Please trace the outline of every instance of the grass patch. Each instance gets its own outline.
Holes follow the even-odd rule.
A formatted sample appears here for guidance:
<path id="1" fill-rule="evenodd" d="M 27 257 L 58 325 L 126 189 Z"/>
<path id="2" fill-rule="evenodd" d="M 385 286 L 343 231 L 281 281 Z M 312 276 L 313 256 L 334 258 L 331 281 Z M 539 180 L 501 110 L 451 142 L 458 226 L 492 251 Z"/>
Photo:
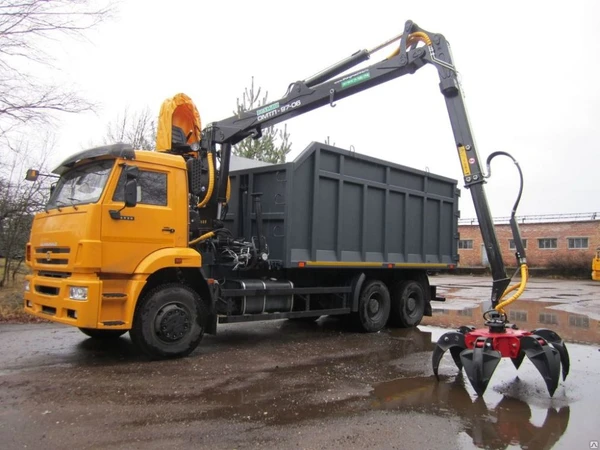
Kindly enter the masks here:
<path id="1" fill-rule="evenodd" d="M 28 267 L 23 265 L 13 281 L 10 277 L 7 281 L 7 286 L 0 288 L 0 323 L 39 323 L 47 321 L 28 314 L 24 311 L 23 300 L 23 289 L 25 276 L 29 271 Z M 4 259 L 0 258 L 0 280 L 4 271 Z"/>

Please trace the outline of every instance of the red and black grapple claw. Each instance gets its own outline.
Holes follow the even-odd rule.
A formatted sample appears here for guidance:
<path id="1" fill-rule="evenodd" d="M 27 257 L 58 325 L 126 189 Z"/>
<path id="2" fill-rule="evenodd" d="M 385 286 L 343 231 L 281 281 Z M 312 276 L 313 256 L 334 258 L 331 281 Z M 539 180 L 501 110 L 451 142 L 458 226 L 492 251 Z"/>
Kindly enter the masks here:
<path id="1" fill-rule="evenodd" d="M 453 359 L 459 370 L 464 369 L 474 389 L 479 396 L 483 395 L 498 364 L 502 358 L 510 358 L 517 369 L 518 369 L 526 355 L 542 376 L 552 397 L 558 386 L 560 378 L 560 369 L 562 364 L 563 381 L 567 377 L 570 365 L 568 352 L 563 341 L 555 332 L 545 329 L 540 329 L 531 331 L 519 330 L 514 327 L 508 327 L 505 315 L 492 310 L 484 314 L 488 328 L 476 329 L 472 327 L 462 327 L 457 331 L 448 332 L 440 337 L 432 356 L 433 372 L 437 378 L 439 364 L 445 352 L 449 349 Z"/>

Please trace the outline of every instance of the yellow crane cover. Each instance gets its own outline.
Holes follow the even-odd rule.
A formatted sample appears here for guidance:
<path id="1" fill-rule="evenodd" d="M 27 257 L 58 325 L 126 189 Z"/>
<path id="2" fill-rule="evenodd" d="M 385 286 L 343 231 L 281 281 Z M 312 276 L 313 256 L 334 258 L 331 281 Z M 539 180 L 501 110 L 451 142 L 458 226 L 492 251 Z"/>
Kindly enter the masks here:
<path id="1" fill-rule="evenodd" d="M 172 126 L 179 127 L 187 137 L 187 143 L 190 144 L 200 141 L 201 135 L 201 121 L 199 113 L 195 105 L 189 96 L 183 93 L 178 93 L 174 97 L 167 99 L 162 103 L 158 119 L 156 143 L 156 151 L 165 151 L 172 148 Z"/>

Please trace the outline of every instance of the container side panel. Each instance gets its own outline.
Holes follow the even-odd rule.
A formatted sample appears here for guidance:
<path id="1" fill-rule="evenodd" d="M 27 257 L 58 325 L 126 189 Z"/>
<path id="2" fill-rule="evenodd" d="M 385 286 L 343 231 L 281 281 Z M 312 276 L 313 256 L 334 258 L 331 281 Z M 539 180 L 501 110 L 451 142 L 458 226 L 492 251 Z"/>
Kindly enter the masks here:
<path id="1" fill-rule="evenodd" d="M 345 161 L 345 175 L 365 180 L 383 183 L 385 182 L 385 166 L 358 159 L 348 158 Z"/>
<path id="2" fill-rule="evenodd" d="M 363 188 L 361 185 L 347 182 L 343 186 L 344 191 L 343 200 L 343 211 L 342 216 L 343 224 L 342 247 L 342 260 L 351 260 L 355 261 L 360 260 L 360 248 L 362 232 L 361 226 L 362 222 L 362 204 Z M 357 259 L 348 259 L 350 258 L 359 258 Z"/>
<path id="3" fill-rule="evenodd" d="M 424 231 L 425 235 L 425 246 L 426 262 L 433 263 L 440 263 L 440 258 L 439 254 L 440 250 L 440 228 L 441 222 L 440 200 L 427 199 L 425 204 L 426 208 L 425 214 L 426 220 Z"/>
<path id="4" fill-rule="evenodd" d="M 340 158 L 339 154 L 328 151 L 321 150 L 320 170 L 340 174 L 339 164 Z"/>
<path id="5" fill-rule="evenodd" d="M 436 179 L 432 177 L 429 177 L 428 182 L 428 190 L 430 194 L 433 194 L 448 198 L 451 201 L 454 197 L 455 187 L 453 184 Z"/>
<path id="6" fill-rule="evenodd" d="M 407 262 L 414 262 L 419 263 L 424 262 L 423 257 L 422 244 L 424 228 L 423 219 L 424 200 L 423 197 L 410 196 L 408 200 L 407 215 L 406 219 L 407 225 L 406 247 L 407 257 Z"/>
<path id="7" fill-rule="evenodd" d="M 336 260 L 335 252 L 337 228 L 337 217 L 338 181 L 321 177 L 319 188 L 319 204 L 317 205 L 318 223 L 317 233 L 315 237 L 316 240 L 317 250 L 322 256 L 327 255 L 329 260 Z"/>
<path id="8" fill-rule="evenodd" d="M 367 261 L 384 261 L 383 249 L 384 241 L 385 226 L 384 222 L 386 213 L 385 206 L 385 190 L 374 188 L 367 189 L 367 218 L 366 222 L 367 228 L 365 247 L 367 257 Z"/>
<path id="9" fill-rule="evenodd" d="M 424 178 L 422 175 L 414 173 L 399 169 L 393 169 L 390 173 L 390 184 L 401 188 L 413 190 L 418 191 L 423 191 L 424 185 Z"/>
<path id="10" fill-rule="evenodd" d="M 276 171 L 255 173 L 253 183 L 253 193 L 262 193 L 261 199 L 263 218 L 263 227 L 262 234 L 266 237 L 270 259 L 283 260 L 284 258 L 283 238 L 285 234 L 284 229 L 284 222 L 286 182 L 285 171 Z M 257 228 L 255 209 L 253 204 L 252 211 L 252 236 L 256 238 L 259 234 Z"/>
<path id="11" fill-rule="evenodd" d="M 401 193 L 390 192 L 390 207 L 388 211 L 388 221 L 387 226 L 388 246 L 387 244 L 388 258 L 389 262 L 405 262 L 405 250 L 404 246 L 405 236 L 405 212 L 406 195 Z"/>
<path id="12" fill-rule="evenodd" d="M 293 173 L 292 197 L 289 207 L 291 210 L 291 220 L 293 225 L 293 233 L 287 238 L 290 246 L 290 255 L 291 261 L 303 261 L 310 260 L 310 253 L 311 243 L 310 236 L 312 220 L 311 213 L 312 207 L 313 174 L 314 168 L 314 153 L 301 164 L 295 166 Z"/>
<path id="13" fill-rule="evenodd" d="M 441 207 L 440 230 L 440 246 L 441 262 L 447 264 L 452 264 L 456 262 L 453 257 L 457 252 L 456 248 L 457 246 L 455 239 L 453 238 L 454 232 L 453 228 L 454 212 L 454 203 L 443 202 Z"/>

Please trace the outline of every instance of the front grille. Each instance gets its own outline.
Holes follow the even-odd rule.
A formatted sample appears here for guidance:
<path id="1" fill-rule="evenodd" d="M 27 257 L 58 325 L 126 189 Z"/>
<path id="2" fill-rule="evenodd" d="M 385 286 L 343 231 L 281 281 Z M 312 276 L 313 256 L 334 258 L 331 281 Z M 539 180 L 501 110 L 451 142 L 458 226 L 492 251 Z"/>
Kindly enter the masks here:
<path id="1" fill-rule="evenodd" d="M 59 294 L 59 288 L 55 287 L 47 286 L 36 285 L 35 288 L 36 292 L 42 294 L 55 296 Z"/>
<path id="2" fill-rule="evenodd" d="M 61 254 L 66 254 L 70 253 L 70 251 L 69 247 L 37 247 L 35 250 L 36 253 L 41 253 L 48 254 L 46 253 Z"/>
<path id="3" fill-rule="evenodd" d="M 38 264 L 55 265 L 68 265 L 68 259 L 63 256 L 70 254 L 70 247 L 36 247 L 35 250 L 36 261 Z"/>
<path id="4" fill-rule="evenodd" d="M 37 263 L 40 264 L 56 264 L 67 265 L 68 263 L 68 259 L 52 259 L 47 257 L 45 258 L 40 258 L 36 259 Z"/>
<path id="5" fill-rule="evenodd" d="M 71 276 L 71 273 L 67 272 L 44 271 L 43 271 L 39 271 L 38 274 L 40 277 L 59 278 L 67 278 Z"/>

